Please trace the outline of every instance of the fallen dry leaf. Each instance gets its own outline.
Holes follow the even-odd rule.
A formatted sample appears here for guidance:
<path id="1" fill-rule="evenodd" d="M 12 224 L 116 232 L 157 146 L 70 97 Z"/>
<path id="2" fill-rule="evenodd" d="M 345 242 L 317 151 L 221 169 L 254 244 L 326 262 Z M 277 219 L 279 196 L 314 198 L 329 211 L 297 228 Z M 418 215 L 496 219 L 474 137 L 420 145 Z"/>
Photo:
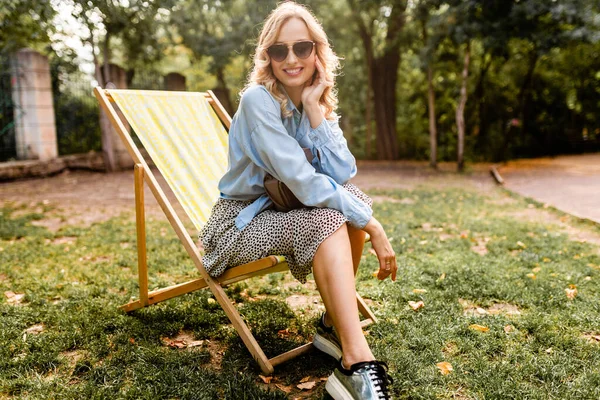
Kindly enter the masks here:
<path id="1" fill-rule="evenodd" d="M 28 334 L 38 334 L 44 331 L 44 325 L 42 324 L 36 324 L 26 329 L 24 332 Z"/>
<path id="2" fill-rule="evenodd" d="M 592 280 L 592 277 L 591 276 L 587 276 L 583 279 L 586 281 L 588 281 Z"/>
<path id="3" fill-rule="evenodd" d="M 280 330 L 276 333 L 278 333 L 278 337 L 282 338 L 286 338 L 290 336 L 290 333 L 288 328 L 282 330 Z"/>
<path id="4" fill-rule="evenodd" d="M 273 378 L 272 376 L 266 377 L 262 375 L 259 375 L 259 378 L 264 382 L 262 383 L 269 384 Z"/>
<path id="5" fill-rule="evenodd" d="M 276 387 L 286 393 L 290 393 L 292 389 L 290 386 L 285 386 L 281 384 L 275 384 Z"/>
<path id="6" fill-rule="evenodd" d="M 450 374 L 453 370 L 453 369 L 452 365 L 448 362 L 443 361 L 445 362 L 440 362 L 436 364 L 437 367 L 440 371 L 442 375 L 446 375 Z"/>
<path id="7" fill-rule="evenodd" d="M 566 295 L 568 299 L 573 300 L 577 295 L 577 289 L 575 285 L 569 285 L 569 288 L 566 288 L 565 291 Z"/>
<path id="8" fill-rule="evenodd" d="M 483 315 L 487 315 L 488 313 L 488 311 L 480 307 L 477 307 L 475 310 L 477 314 Z"/>
<path id="9" fill-rule="evenodd" d="M 470 326 L 469 324 L 469 329 L 482 332 L 488 332 L 489 330 L 489 328 L 488 327 L 476 324 L 471 324 Z"/>
<path id="10" fill-rule="evenodd" d="M 3 293 L 7 299 L 7 303 L 12 304 L 20 304 L 25 295 L 26 294 L 20 293 L 15 293 L 11 291 L 7 291 Z"/>
<path id="11" fill-rule="evenodd" d="M 486 255 L 488 252 L 485 242 L 477 241 L 477 244 L 471 247 L 471 250 L 478 254 L 482 256 Z"/>
<path id="12" fill-rule="evenodd" d="M 514 326 L 510 325 L 506 325 L 504 328 L 505 333 L 509 333 L 514 331 L 515 330 Z"/>
<path id="13" fill-rule="evenodd" d="M 548 354 L 550 354 L 554 351 L 553 350 L 551 347 L 547 349 L 544 351 Z"/>
<path id="14" fill-rule="evenodd" d="M 438 279 L 440 281 L 445 279 L 446 277 L 446 273 L 442 273 Z"/>
<path id="15" fill-rule="evenodd" d="M 195 347 L 200 346 L 205 342 L 202 340 L 198 340 L 188 343 L 187 345 L 188 349 L 190 347 Z"/>
<path id="16" fill-rule="evenodd" d="M 304 383 L 309 381 L 310 380 L 310 376 L 307 376 L 303 378 L 300 381 L 300 383 Z"/>
<path id="17" fill-rule="evenodd" d="M 425 289 L 413 289 L 412 293 L 419 294 L 425 293 L 428 291 Z"/>
<path id="18" fill-rule="evenodd" d="M 408 301 L 409 306 L 415 311 L 419 310 L 419 309 L 424 307 L 424 302 L 422 301 L 415 302 L 413 301 Z"/>
<path id="19" fill-rule="evenodd" d="M 132 344 L 136 343 L 135 342 L 135 339 L 133 338 L 129 338 L 129 342 Z"/>
<path id="20" fill-rule="evenodd" d="M 583 336 L 587 338 L 589 340 L 593 342 L 600 342 L 600 334 L 595 334 L 589 333 L 591 334 L 584 334 Z"/>
<path id="21" fill-rule="evenodd" d="M 167 337 L 162 338 L 162 340 L 166 346 L 179 349 L 187 347 L 186 341 L 182 340 L 174 340 Z"/>
<path id="22" fill-rule="evenodd" d="M 522 248 L 526 248 L 527 247 L 523 242 L 519 241 L 515 244 L 518 244 L 516 245 Z"/>
<path id="23" fill-rule="evenodd" d="M 313 389 L 316 384 L 316 382 L 306 382 L 304 383 L 303 383 L 296 385 L 296 387 L 302 390 L 309 390 Z"/>

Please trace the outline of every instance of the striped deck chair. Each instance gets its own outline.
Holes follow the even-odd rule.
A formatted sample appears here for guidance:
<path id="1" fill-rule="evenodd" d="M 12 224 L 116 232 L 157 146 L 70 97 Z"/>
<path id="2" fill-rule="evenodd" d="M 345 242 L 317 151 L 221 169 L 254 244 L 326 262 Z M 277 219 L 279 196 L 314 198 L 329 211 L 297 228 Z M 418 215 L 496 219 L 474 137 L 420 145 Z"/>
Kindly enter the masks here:
<path id="1" fill-rule="evenodd" d="M 219 195 L 218 182 L 227 169 L 228 134 L 223 125 L 229 128 L 231 119 L 211 90 L 205 93 L 104 89 L 96 86 L 94 93 L 125 145 L 134 162 L 134 173 L 139 285 L 139 299 L 120 307 L 128 312 L 203 288 L 209 288 L 239 334 L 244 343 L 265 374 L 273 374 L 274 367 L 311 349 L 311 342 L 269 359 L 258 344 L 237 310 L 224 291 L 224 286 L 252 277 L 274 272 L 286 271 L 288 267 L 284 257 L 274 255 L 226 270 L 220 277 L 212 278 L 203 267 L 199 251 L 139 150 L 118 114 L 116 105 L 133 129 L 155 165 L 197 230 L 206 222 Z M 146 238 L 144 208 L 144 182 L 148 185 L 200 274 L 200 278 L 172 286 L 148 292 L 148 275 L 146 255 Z M 376 318 L 361 297 L 357 294 L 358 308 L 364 317 L 363 326 L 376 322 Z"/>

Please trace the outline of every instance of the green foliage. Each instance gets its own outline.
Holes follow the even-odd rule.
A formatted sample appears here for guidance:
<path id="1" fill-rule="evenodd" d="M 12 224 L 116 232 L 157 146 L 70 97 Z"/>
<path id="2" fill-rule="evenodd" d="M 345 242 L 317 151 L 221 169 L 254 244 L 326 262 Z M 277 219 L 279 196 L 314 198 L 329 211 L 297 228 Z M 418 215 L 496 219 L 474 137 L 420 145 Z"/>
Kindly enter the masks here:
<path id="1" fill-rule="evenodd" d="M 24 47 L 38 48 L 49 44 L 51 36 L 55 29 L 52 20 L 56 12 L 49 2 L 33 0 L 4 0 L 0 9 L 0 53 L 4 53 L 9 54 Z"/>
<path id="2" fill-rule="evenodd" d="M 91 83 L 88 77 L 81 72 L 76 64 L 68 57 L 58 55 L 54 53 L 51 58 L 51 77 L 53 93 L 53 103 L 55 111 L 55 119 L 58 143 L 58 151 L 60 155 L 83 153 L 92 150 L 98 151 L 102 149 L 99 121 L 99 107 L 97 102 L 91 94 Z"/>
<path id="3" fill-rule="evenodd" d="M 448 0 L 388 1 L 308 0 L 303 2 L 311 8 L 323 25 L 337 54 L 343 58 L 343 70 L 337 81 L 342 126 L 352 150 L 360 158 L 376 158 L 374 114 L 367 122 L 367 104 L 373 101 L 368 94 L 367 57 L 358 21 L 362 20 L 369 33 L 374 57 L 382 57 L 391 46 L 400 51 L 395 109 L 398 153 L 401 158 L 428 159 L 429 149 L 427 94 L 427 68 L 432 68 L 438 132 L 439 160 L 454 160 L 456 153 L 456 110 L 463 57 L 461 47 L 469 41 L 472 53 L 466 110 L 466 159 L 474 161 L 514 158 L 600 150 L 600 126 L 596 117 L 600 112 L 600 34 L 597 3 L 589 0 L 546 1 L 542 0 Z M 223 89 L 234 111 L 238 92 L 244 85 L 251 63 L 251 56 L 261 23 L 278 2 L 268 0 L 186 1 L 159 0 L 145 1 L 73 0 L 73 15 L 84 25 L 82 41 L 92 45 L 98 62 L 102 64 L 105 59 L 126 66 L 130 85 L 148 77 L 175 71 L 186 74 L 189 90 Z M 38 48 L 61 38 L 53 35 L 55 28 L 52 21 L 63 0 L 56 3 L 25 0 L 9 0 L 0 10 L 0 50 L 11 51 L 23 45 Z M 391 9 L 407 6 L 401 20 L 390 21 Z M 373 131 L 368 155 L 367 124 Z M 161 84 L 158 78 L 153 80 L 158 89 Z M 66 99 L 63 107 L 74 107 Z"/>

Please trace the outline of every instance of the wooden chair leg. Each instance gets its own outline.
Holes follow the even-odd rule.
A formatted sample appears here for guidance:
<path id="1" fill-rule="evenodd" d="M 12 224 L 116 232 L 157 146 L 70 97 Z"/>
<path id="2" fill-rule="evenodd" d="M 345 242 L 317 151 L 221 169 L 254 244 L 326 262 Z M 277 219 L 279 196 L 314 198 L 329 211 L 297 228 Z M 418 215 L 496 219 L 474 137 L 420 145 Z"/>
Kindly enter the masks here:
<path id="1" fill-rule="evenodd" d="M 358 308 L 361 314 L 367 319 L 371 319 L 372 323 L 376 323 L 377 319 L 364 300 L 357 292 L 356 295 Z"/>
<path id="2" fill-rule="evenodd" d="M 145 221 L 144 198 L 144 169 L 142 165 L 138 163 L 134 168 L 135 197 L 136 211 L 137 246 L 138 252 L 138 273 L 139 281 L 140 303 L 144 306 L 148 305 L 148 280 L 147 261 L 146 242 Z"/>

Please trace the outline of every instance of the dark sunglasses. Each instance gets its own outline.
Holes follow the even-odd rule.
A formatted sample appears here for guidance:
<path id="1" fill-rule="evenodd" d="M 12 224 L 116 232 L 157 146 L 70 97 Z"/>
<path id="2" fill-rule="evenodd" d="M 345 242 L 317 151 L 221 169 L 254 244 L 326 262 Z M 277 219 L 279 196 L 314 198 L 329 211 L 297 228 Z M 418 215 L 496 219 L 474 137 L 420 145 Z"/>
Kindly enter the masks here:
<path id="1" fill-rule="evenodd" d="M 311 54 L 316 42 L 310 41 L 301 41 L 295 43 L 292 45 L 281 44 L 277 44 L 270 46 L 267 50 L 267 52 L 272 59 L 278 62 L 282 62 L 286 59 L 288 55 L 289 49 L 291 47 L 294 53 L 298 58 L 303 59 L 307 59 Z"/>

